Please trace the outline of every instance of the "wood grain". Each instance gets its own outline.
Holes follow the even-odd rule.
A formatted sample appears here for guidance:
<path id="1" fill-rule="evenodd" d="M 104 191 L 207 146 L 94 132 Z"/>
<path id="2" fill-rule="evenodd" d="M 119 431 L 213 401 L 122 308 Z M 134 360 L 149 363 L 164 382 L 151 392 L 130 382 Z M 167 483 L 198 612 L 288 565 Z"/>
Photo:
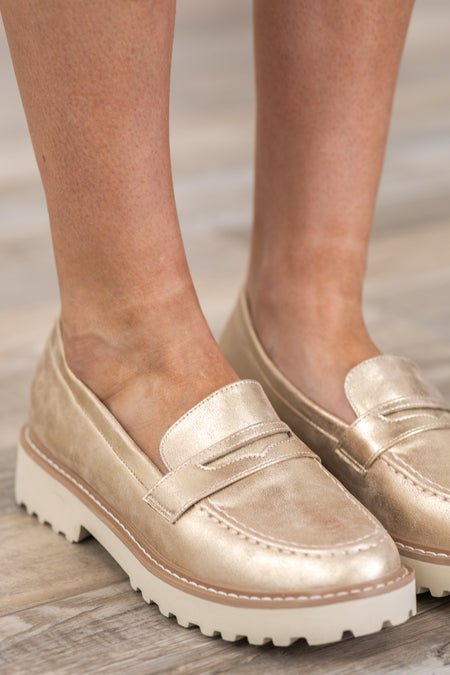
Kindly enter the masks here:
<path id="1" fill-rule="evenodd" d="M 9 673 L 28 673 L 54 672 L 67 674 L 104 672 L 113 673 L 254 673 L 263 671 L 271 673 L 297 673 L 300 668 L 312 673 L 406 672 L 411 673 L 443 673 L 450 664 L 450 649 L 448 625 L 449 599 L 433 600 L 418 616 L 402 626 L 385 630 L 376 635 L 355 639 L 351 638 L 338 644 L 312 648 L 300 641 L 287 649 L 249 646 L 246 642 L 230 643 L 202 636 L 197 629 L 186 630 L 178 626 L 174 620 L 162 617 L 154 605 L 147 606 L 138 594 L 132 592 L 127 581 L 108 584 L 95 590 L 65 597 L 0 617 L 0 638 L 2 642 L 0 665 Z"/>

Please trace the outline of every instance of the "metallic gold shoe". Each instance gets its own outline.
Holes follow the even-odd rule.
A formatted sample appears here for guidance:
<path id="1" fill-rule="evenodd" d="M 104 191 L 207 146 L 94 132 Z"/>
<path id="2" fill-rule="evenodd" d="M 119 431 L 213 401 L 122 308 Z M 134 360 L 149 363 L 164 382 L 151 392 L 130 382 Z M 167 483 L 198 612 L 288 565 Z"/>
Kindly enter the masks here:
<path id="1" fill-rule="evenodd" d="M 252 377 L 260 382 L 279 415 L 302 440 L 320 456 L 324 464 L 384 525 L 396 542 L 403 560 L 415 569 L 418 592 L 429 589 L 432 595 L 440 596 L 450 593 L 450 408 L 435 387 L 427 382 L 413 363 L 401 357 L 382 355 L 363 362 L 351 370 L 345 381 L 346 395 L 358 419 L 350 425 L 325 410 L 308 398 L 287 379 L 270 359 L 260 342 L 252 323 L 245 294 L 243 292 L 225 329 L 221 342 L 222 351 L 240 377 Z"/>
<path id="2" fill-rule="evenodd" d="M 133 588 L 140 589 L 146 602 L 154 601 L 165 616 L 175 615 L 181 626 L 197 625 L 205 635 L 219 634 L 228 641 L 247 636 L 249 643 L 287 645 L 303 636 L 311 645 L 339 640 L 345 630 L 361 636 L 404 621 L 415 612 L 414 573 L 401 563 L 395 544 L 379 523 L 322 467 L 318 458 L 281 422 L 257 382 L 240 381 L 218 390 L 181 417 L 164 435 L 159 451 L 168 471 L 164 475 L 136 445 L 96 396 L 69 370 L 64 358 L 59 329 L 55 329 L 40 360 L 32 387 L 30 418 L 20 441 L 16 479 L 16 500 L 73 542 L 92 534 L 128 573 Z"/>

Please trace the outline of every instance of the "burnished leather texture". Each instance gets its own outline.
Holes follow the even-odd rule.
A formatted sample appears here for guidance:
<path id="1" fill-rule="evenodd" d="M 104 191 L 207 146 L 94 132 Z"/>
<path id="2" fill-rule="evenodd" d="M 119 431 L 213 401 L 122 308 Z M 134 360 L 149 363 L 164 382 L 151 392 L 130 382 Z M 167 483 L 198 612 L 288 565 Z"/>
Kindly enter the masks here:
<path id="1" fill-rule="evenodd" d="M 298 390 L 270 359 L 259 340 L 253 325 L 246 296 L 243 291 L 222 336 L 221 346 L 225 355 L 241 377 L 251 377 L 260 381 L 279 415 L 305 443 L 318 453 L 324 464 L 385 526 L 396 541 L 402 554 L 446 565 L 450 564 L 450 408 L 437 389 L 425 379 L 416 365 L 407 359 L 391 355 L 381 355 L 363 362 L 350 371 L 345 381 L 345 392 L 357 418 L 351 426 L 325 410 Z"/>
<path id="2" fill-rule="evenodd" d="M 164 475 L 138 447 L 102 403 L 70 370 L 65 362 L 60 333 L 56 325 L 38 365 L 32 388 L 29 424 L 30 436 L 55 465 L 62 467 L 94 494 L 100 495 L 103 503 L 164 561 L 166 566 L 200 581 L 206 587 L 231 589 L 236 592 L 272 594 L 314 593 L 319 590 L 348 587 L 400 575 L 402 569 L 397 549 L 389 536 L 376 519 L 325 470 L 316 455 L 281 422 L 259 384 L 254 381 L 240 381 L 220 389 L 189 411 L 168 430 L 161 442 L 160 453 L 168 471 Z"/>

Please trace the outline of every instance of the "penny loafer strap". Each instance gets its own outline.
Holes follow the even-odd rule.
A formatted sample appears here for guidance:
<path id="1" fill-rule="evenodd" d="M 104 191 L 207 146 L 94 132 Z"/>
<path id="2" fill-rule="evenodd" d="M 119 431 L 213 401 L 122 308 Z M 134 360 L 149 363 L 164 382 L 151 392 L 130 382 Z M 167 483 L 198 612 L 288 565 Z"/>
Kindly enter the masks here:
<path id="1" fill-rule="evenodd" d="M 434 430 L 450 428 L 450 411 L 445 401 L 424 397 L 403 397 L 383 404 L 359 417 L 344 433 L 335 450 L 336 454 L 349 463 L 360 473 L 365 474 L 373 464 L 382 454 L 402 441 L 419 434 Z"/>
<path id="2" fill-rule="evenodd" d="M 301 457 L 313 458 L 319 461 L 317 456 L 292 434 L 284 423 L 264 422 L 244 429 L 228 437 L 199 453 L 164 476 L 151 488 L 143 498 L 145 502 L 151 506 L 167 519 L 174 522 L 192 506 L 201 500 L 246 477 L 279 462 Z M 249 447 L 246 454 L 233 457 L 233 452 L 265 437 L 269 438 L 275 435 L 262 450 L 254 451 Z M 215 464 L 216 460 L 221 460 Z"/>

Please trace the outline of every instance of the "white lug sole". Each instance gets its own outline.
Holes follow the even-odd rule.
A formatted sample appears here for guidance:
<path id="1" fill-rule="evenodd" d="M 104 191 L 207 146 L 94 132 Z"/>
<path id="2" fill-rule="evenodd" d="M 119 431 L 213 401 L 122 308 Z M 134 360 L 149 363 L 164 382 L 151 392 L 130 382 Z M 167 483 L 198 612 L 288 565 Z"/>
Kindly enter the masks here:
<path id="1" fill-rule="evenodd" d="M 345 632 L 358 636 L 374 633 L 386 626 L 394 626 L 404 622 L 415 613 L 415 585 L 413 573 L 403 570 L 403 576 L 386 583 L 358 591 L 362 597 L 319 604 L 304 606 L 292 604 L 282 608 L 260 607 L 251 605 L 241 606 L 223 599 L 212 601 L 181 589 L 169 583 L 152 571 L 152 565 L 145 566 L 126 544 L 126 537 L 119 537 L 107 523 L 107 518 L 102 518 L 87 506 L 85 493 L 83 500 L 77 496 L 75 484 L 71 490 L 36 461 L 19 445 L 16 475 L 16 500 L 18 504 L 24 504 L 30 514 L 36 514 L 40 522 L 49 523 L 54 531 L 63 533 L 70 542 L 77 542 L 90 535 L 96 538 L 125 571 L 134 589 L 140 590 L 145 601 L 156 603 L 163 615 L 176 617 L 179 624 L 186 627 L 196 625 L 204 635 L 221 635 L 224 640 L 233 641 L 246 637 L 251 644 L 260 645 L 271 640 L 276 646 L 286 646 L 303 637 L 311 645 L 328 643 L 340 640 Z M 115 524 L 128 531 L 117 519 Z M 106 510 L 97 500 L 96 507 Z M 64 469 L 55 467 L 61 474 L 65 474 Z"/>
<path id="2" fill-rule="evenodd" d="M 432 596 L 437 597 L 442 597 L 450 594 L 450 564 L 444 565 L 436 563 L 414 559 L 411 557 L 400 555 L 403 563 L 413 568 L 415 572 L 416 580 L 416 593 L 423 593 L 429 591 Z"/>

